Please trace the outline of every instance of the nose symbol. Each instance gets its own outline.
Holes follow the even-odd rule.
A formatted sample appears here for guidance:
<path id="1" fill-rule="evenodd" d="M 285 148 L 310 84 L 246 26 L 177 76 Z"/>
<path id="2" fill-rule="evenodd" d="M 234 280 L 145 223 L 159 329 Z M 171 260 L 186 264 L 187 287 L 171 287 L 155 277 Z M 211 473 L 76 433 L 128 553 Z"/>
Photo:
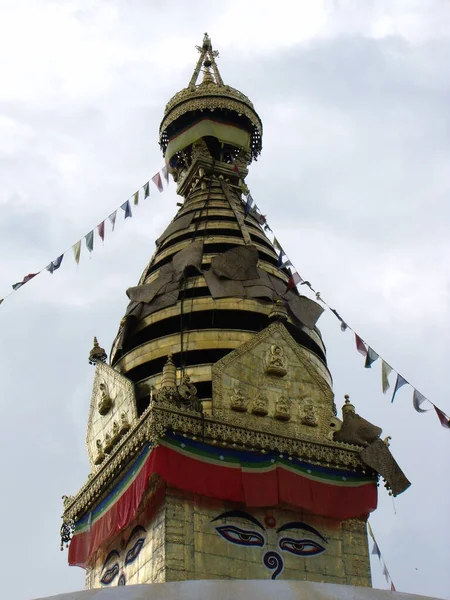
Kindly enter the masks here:
<path id="1" fill-rule="evenodd" d="M 264 554 L 263 559 L 263 563 L 265 567 L 273 571 L 271 578 L 274 581 L 282 571 L 284 565 L 282 557 L 276 552 L 272 551 L 269 551 Z"/>

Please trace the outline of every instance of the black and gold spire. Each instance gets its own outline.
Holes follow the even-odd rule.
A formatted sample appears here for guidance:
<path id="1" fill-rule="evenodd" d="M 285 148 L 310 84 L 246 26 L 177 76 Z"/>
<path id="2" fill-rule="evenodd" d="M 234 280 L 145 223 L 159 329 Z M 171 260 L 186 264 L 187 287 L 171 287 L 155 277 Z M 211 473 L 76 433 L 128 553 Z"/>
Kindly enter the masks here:
<path id="1" fill-rule="evenodd" d="M 322 310 L 318 305 L 288 288 L 289 271 L 279 268 L 277 253 L 254 214 L 246 214 L 242 193 L 249 163 L 261 152 L 262 123 L 250 100 L 242 93 L 223 83 L 216 61 L 218 55 L 206 33 L 202 45 L 198 48 L 200 56 L 188 87 L 177 93 L 167 104 L 160 129 L 160 143 L 169 171 L 178 185 L 177 193 L 184 198 L 182 205 L 172 222 L 156 242 L 156 251 L 136 287 L 127 290 L 130 302 L 111 353 L 111 365 L 137 385 L 138 413 L 148 406 L 153 389 L 158 389 L 167 355 L 171 353 L 180 377 L 187 374 L 195 384 L 206 411 L 212 398 L 211 369 L 213 364 L 267 326 L 274 313 L 274 303 L 282 304 L 287 313 L 286 327 L 298 344 L 308 350 L 329 384 L 331 379 L 326 368 L 325 350 L 315 323 Z M 199 71 L 203 71 L 203 80 L 198 85 Z"/>

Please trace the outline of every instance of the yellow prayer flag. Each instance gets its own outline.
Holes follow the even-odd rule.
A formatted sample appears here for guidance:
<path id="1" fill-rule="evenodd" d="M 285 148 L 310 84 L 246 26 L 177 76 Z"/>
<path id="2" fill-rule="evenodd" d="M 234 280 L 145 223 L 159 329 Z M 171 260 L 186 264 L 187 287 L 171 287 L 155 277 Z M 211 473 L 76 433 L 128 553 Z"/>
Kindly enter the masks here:
<path id="1" fill-rule="evenodd" d="M 75 244 L 73 245 L 73 249 L 75 261 L 77 265 L 79 264 L 81 247 L 81 240 L 80 240 Z"/>
<path id="2" fill-rule="evenodd" d="M 139 200 L 139 191 L 136 191 L 133 197 L 134 202 L 134 206 L 135 204 L 137 207 Z"/>
<path id="3" fill-rule="evenodd" d="M 382 387 L 383 393 L 386 393 L 390 386 L 388 378 L 389 375 L 392 371 L 392 367 L 383 360 L 382 361 Z"/>

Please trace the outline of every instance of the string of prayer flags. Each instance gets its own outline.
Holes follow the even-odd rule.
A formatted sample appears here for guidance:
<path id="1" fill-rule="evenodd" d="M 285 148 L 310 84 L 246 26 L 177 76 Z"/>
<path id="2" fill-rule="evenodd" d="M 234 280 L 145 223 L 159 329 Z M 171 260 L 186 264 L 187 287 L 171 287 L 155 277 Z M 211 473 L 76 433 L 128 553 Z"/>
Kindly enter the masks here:
<path id="1" fill-rule="evenodd" d="M 397 392 L 403 385 L 408 384 L 408 382 L 399 374 L 397 374 L 397 378 L 393 394 L 391 402 L 393 403 Z"/>
<path id="2" fill-rule="evenodd" d="M 74 244 L 72 248 L 73 250 L 75 261 L 78 266 L 80 260 L 81 244 L 81 240 L 80 240 Z"/>
<path id="3" fill-rule="evenodd" d="M 299 284 L 308 286 L 311 291 L 316 294 L 316 300 L 321 302 L 327 306 L 340 322 L 341 331 L 345 332 L 348 328 L 353 331 L 357 350 L 365 357 L 365 368 L 370 368 L 375 361 L 381 358 L 382 390 L 384 394 L 390 389 L 389 376 L 394 369 L 383 359 L 350 327 L 336 310 L 332 308 L 321 298 L 320 293 L 315 291 L 310 282 L 302 279 L 296 271 L 290 275 L 287 287 L 287 291 L 291 290 L 295 286 Z M 413 397 L 413 406 L 417 412 L 427 412 L 427 409 L 422 409 L 421 404 L 426 401 L 430 402 L 435 409 L 437 415 L 443 427 L 450 429 L 450 420 L 448 416 L 413 387 L 414 392 Z M 250 213 L 262 224 L 264 224 L 264 228 L 272 231 L 268 226 L 266 218 L 260 214 L 257 204 L 252 208 L 254 201 L 249 191 L 243 201 L 245 204 L 245 217 Z M 284 268 L 293 265 L 286 255 L 281 245 L 274 235 L 272 244 L 279 253 L 277 261 L 278 268 Z M 400 375 L 396 371 L 397 378 L 392 399 L 393 403 L 397 391 L 408 382 Z"/>
<path id="4" fill-rule="evenodd" d="M 380 560 L 381 558 L 381 554 L 380 550 L 376 541 L 374 541 L 373 548 L 371 554 L 373 555 L 377 555 Z"/>
<path id="5" fill-rule="evenodd" d="M 104 242 L 105 228 L 105 221 L 102 221 L 97 227 L 99 237 L 101 238 L 102 242 Z"/>
<path id="6" fill-rule="evenodd" d="M 393 370 L 391 366 L 382 359 L 382 390 L 384 395 L 390 387 L 389 378 L 388 380 L 389 375 L 392 371 Z"/>
<path id="7" fill-rule="evenodd" d="M 152 179 L 153 182 L 157 188 L 159 192 L 163 192 L 163 186 L 160 174 L 159 172 L 153 176 Z"/>
<path id="8" fill-rule="evenodd" d="M 290 275 L 288 282 L 287 291 L 291 290 L 292 288 L 302 282 L 302 279 L 296 270 L 295 272 Z"/>
<path id="9" fill-rule="evenodd" d="M 127 217 L 132 217 L 132 214 L 130 204 L 128 199 L 127 201 L 123 203 L 120 207 L 125 213 L 124 219 L 129 218 Z"/>
<path id="10" fill-rule="evenodd" d="M 272 242 L 274 247 L 278 250 L 284 254 L 283 250 L 276 237 L 274 237 L 273 242 Z"/>
<path id="11" fill-rule="evenodd" d="M 363 341 L 355 331 L 355 338 L 356 348 L 360 354 L 362 354 L 365 358 L 367 355 L 367 350 L 366 346 Z"/>
<path id="12" fill-rule="evenodd" d="M 116 210 L 108 216 L 108 218 L 110 221 L 112 225 L 112 231 L 114 231 L 115 227 L 116 218 L 117 214 L 117 210 Z"/>
<path id="13" fill-rule="evenodd" d="M 387 583 L 390 587 L 391 590 L 395 591 L 395 587 L 386 565 L 386 564 L 382 555 L 379 547 L 372 530 L 370 523 L 367 523 L 369 533 L 373 541 L 373 548 L 371 554 L 373 555 L 377 555 L 379 559 L 383 566 L 382 571 Z"/>
<path id="14" fill-rule="evenodd" d="M 87 250 L 91 253 L 93 251 L 94 245 L 94 232 L 92 229 L 85 237 L 85 241 Z"/>
<path id="15" fill-rule="evenodd" d="M 437 406 L 433 405 L 437 415 L 441 424 L 444 428 L 450 429 L 450 419 L 444 412 L 440 410 Z"/>
<path id="16" fill-rule="evenodd" d="M 247 196 L 247 198 L 245 206 L 245 218 L 249 213 L 254 201 L 253 198 L 250 193 Z"/>
<path id="17" fill-rule="evenodd" d="M 332 312 L 333 312 L 340 322 L 341 324 L 341 331 L 344 332 L 345 332 L 348 327 L 347 325 L 340 315 L 336 310 L 329 307 L 331 311 Z M 309 282 L 304 282 L 307 283 Z"/>
<path id="18" fill-rule="evenodd" d="M 12 285 L 13 290 L 16 291 L 25 284 L 37 275 L 40 273 L 32 273 L 27 275 L 26 275 L 21 282 L 16 283 Z"/>
<path id="19" fill-rule="evenodd" d="M 416 411 L 420 413 L 422 413 L 426 412 L 431 409 L 425 409 L 421 408 L 421 404 L 427 400 L 418 390 L 414 389 L 413 394 L 413 406 Z"/>
<path id="20" fill-rule="evenodd" d="M 100 238 L 104 243 L 105 233 L 105 227 L 106 217 L 99 225 L 84 236 L 87 250 L 92 254 L 94 247 L 94 235 L 96 228 Z M 43 270 L 47 271 L 51 274 L 60 267 L 64 256 L 68 250 L 49 263 Z M 23 278 L 23 280 L 12 285 L 13 292 L 17 290 L 42 271 L 37 272 L 29 274 Z M 78 266 L 81 254 L 81 244 L 83 237 L 72 246 L 75 261 Z M 160 173 L 159 171 L 151 179 L 155 184 L 160 192 L 164 191 Z M 128 200 L 119 207 L 124 210 L 125 214 L 124 218 L 132 217 L 130 201 Z M 112 231 L 114 231 L 116 222 L 117 212 L 116 208 L 108 217 L 112 227 Z M 143 185 L 145 199 L 150 196 L 150 180 Z M 135 207 L 139 202 L 140 187 L 132 196 Z M 167 166 L 160 170 L 168 184 L 169 178 L 169 174 Z M 0 298 L 0 304 L 2 304 L 5 298 Z"/>
<path id="21" fill-rule="evenodd" d="M 52 274 L 53 274 L 53 272 L 59 268 L 63 259 L 64 255 L 65 254 L 63 254 L 49 264 L 46 268 L 46 270 Z"/>
<path id="22" fill-rule="evenodd" d="M 371 366 L 379 357 L 379 356 L 372 348 L 368 346 L 367 350 L 367 354 L 365 364 L 365 368 L 371 368 Z"/>

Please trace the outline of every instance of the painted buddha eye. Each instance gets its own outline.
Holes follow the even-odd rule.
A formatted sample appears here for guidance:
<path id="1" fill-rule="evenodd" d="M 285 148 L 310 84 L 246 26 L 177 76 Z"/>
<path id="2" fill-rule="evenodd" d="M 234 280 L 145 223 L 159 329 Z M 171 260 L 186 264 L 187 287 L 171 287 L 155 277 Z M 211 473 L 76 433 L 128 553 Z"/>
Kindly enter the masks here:
<path id="1" fill-rule="evenodd" d="M 125 557 L 124 564 L 127 565 L 132 563 L 137 557 L 142 549 L 145 539 L 146 538 L 139 538 L 134 545 L 127 553 Z"/>
<path id="2" fill-rule="evenodd" d="M 105 571 L 100 581 L 103 585 L 107 585 L 111 584 L 114 579 L 115 579 L 119 572 L 119 565 L 116 563 Z"/>
<path id="3" fill-rule="evenodd" d="M 260 547 L 264 546 L 264 539 L 262 535 L 256 532 L 242 529 L 238 527 L 230 525 L 224 525 L 222 526 L 216 527 L 216 530 L 223 538 L 232 543 L 247 546 L 256 546 Z"/>
<path id="4" fill-rule="evenodd" d="M 282 538 L 279 543 L 280 549 L 289 552 L 298 556 L 308 557 L 317 555 L 325 551 L 325 548 L 321 545 L 314 541 L 306 539 Z"/>

